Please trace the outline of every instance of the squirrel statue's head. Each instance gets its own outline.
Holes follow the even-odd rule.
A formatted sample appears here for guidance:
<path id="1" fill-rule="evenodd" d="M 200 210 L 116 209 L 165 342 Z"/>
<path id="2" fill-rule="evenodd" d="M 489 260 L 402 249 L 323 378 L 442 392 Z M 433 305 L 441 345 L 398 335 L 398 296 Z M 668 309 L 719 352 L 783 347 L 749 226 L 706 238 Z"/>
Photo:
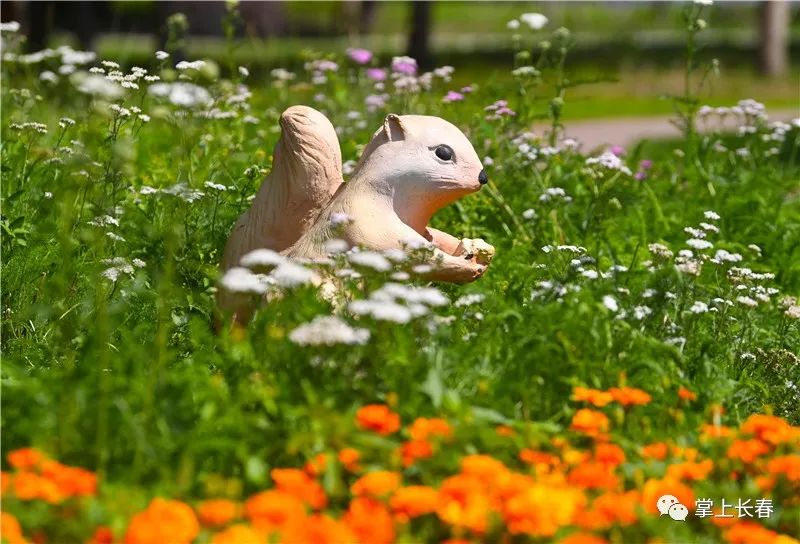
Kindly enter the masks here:
<path id="1" fill-rule="evenodd" d="M 358 167 L 358 171 L 368 171 L 373 183 L 377 182 L 383 191 L 389 191 L 394 199 L 408 205 L 423 206 L 433 212 L 465 195 L 479 190 L 488 180 L 482 164 L 472 145 L 463 133 L 454 125 L 438 117 L 426 116 L 389 114 L 364 151 Z"/>

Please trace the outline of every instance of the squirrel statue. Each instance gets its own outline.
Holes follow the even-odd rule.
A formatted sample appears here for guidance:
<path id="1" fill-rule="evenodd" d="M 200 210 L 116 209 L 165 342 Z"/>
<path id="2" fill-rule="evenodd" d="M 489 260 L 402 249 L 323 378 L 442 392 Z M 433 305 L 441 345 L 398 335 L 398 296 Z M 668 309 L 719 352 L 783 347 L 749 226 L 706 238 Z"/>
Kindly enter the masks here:
<path id="1" fill-rule="evenodd" d="M 305 106 L 292 106 L 281 115 L 281 135 L 274 151 L 273 168 L 262 184 L 250 208 L 237 221 L 226 245 L 221 266 L 223 271 L 239 265 L 240 258 L 254 249 L 270 249 L 291 258 L 326 258 L 325 243 L 332 238 L 344 239 L 350 247 L 359 246 L 378 251 L 400 248 L 407 244 L 428 243 L 434 246 L 430 272 L 423 274 L 427 279 L 460 283 L 470 282 L 482 276 L 494 255 L 494 247 L 480 239 L 460 239 L 428 226 L 431 216 L 440 209 L 487 184 L 488 177 L 471 143 L 457 127 L 439 117 L 389 114 L 364 150 L 350 180 L 343 183 L 340 148 L 334 127 L 322 113 Z M 332 218 L 349 217 L 346 223 L 334 229 Z M 222 295 L 218 303 L 223 310 L 228 306 Z"/>

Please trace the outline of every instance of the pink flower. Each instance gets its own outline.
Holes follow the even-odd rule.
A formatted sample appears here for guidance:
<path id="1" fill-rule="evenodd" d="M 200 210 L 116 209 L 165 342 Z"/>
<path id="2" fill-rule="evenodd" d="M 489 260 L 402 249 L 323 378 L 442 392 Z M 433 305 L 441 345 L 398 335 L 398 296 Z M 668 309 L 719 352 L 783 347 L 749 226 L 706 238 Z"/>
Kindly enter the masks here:
<path id="1" fill-rule="evenodd" d="M 443 102 L 449 103 L 454 102 L 460 101 L 464 99 L 464 95 L 458 92 L 450 90 L 443 99 Z"/>
<path id="2" fill-rule="evenodd" d="M 391 68 L 393 72 L 412 76 L 416 74 L 417 70 L 417 61 L 409 56 L 393 57 Z"/>
<path id="3" fill-rule="evenodd" d="M 464 86 L 460 91 L 461 93 L 466 94 L 473 92 L 473 87 L 471 86 Z"/>
<path id="4" fill-rule="evenodd" d="M 634 179 L 638 181 L 642 181 L 646 179 L 647 177 L 646 173 L 642 171 L 638 171 L 634 176 Z"/>
<path id="5" fill-rule="evenodd" d="M 366 72 L 368 78 L 374 81 L 382 81 L 386 79 L 387 73 L 385 69 L 379 68 L 370 68 L 366 70 Z"/>
<path id="6" fill-rule="evenodd" d="M 373 58 L 373 54 L 371 51 L 361 48 L 347 48 L 347 54 L 350 59 L 359 64 L 366 64 L 370 62 Z"/>
<path id="7" fill-rule="evenodd" d="M 640 161 L 639 168 L 642 170 L 649 170 L 652 166 L 654 161 L 647 159 Z"/>
<path id="8" fill-rule="evenodd" d="M 610 152 L 614 155 L 618 157 L 619 157 L 625 154 L 625 150 L 622 146 L 616 145 L 615 145 L 610 148 Z"/>

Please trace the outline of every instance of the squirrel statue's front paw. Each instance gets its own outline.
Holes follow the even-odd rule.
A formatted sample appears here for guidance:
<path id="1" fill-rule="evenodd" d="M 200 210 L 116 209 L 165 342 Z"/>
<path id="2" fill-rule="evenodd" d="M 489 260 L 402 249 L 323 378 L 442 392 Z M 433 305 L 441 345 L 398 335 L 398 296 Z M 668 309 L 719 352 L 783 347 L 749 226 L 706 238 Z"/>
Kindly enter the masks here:
<path id="1" fill-rule="evenodd" d="M 474 259 L 477 264 L 486 265 L 490 264 L 495 254 L 495 248 L 482 239 L 471 239 L 463 238 L 454 252 L 454 256 L 463 257 L 468 260 Z"/>

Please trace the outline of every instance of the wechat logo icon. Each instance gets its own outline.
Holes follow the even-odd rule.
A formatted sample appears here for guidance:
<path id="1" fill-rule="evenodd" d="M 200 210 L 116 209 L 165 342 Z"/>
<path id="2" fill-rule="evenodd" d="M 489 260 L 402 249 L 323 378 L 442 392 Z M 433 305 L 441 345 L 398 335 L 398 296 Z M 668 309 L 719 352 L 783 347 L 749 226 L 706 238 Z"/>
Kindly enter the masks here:
<path id="1" fill-rule="evenodd" d="M 674 520 L 679 521 L 684 521 L 688 515 L 688 508 L 684 505 L 680 503 L 676 496 L 670 495 L 662 495 L 657 501 L 657 508 L 659 511 L 661 516 L 667 515 Z"/>

